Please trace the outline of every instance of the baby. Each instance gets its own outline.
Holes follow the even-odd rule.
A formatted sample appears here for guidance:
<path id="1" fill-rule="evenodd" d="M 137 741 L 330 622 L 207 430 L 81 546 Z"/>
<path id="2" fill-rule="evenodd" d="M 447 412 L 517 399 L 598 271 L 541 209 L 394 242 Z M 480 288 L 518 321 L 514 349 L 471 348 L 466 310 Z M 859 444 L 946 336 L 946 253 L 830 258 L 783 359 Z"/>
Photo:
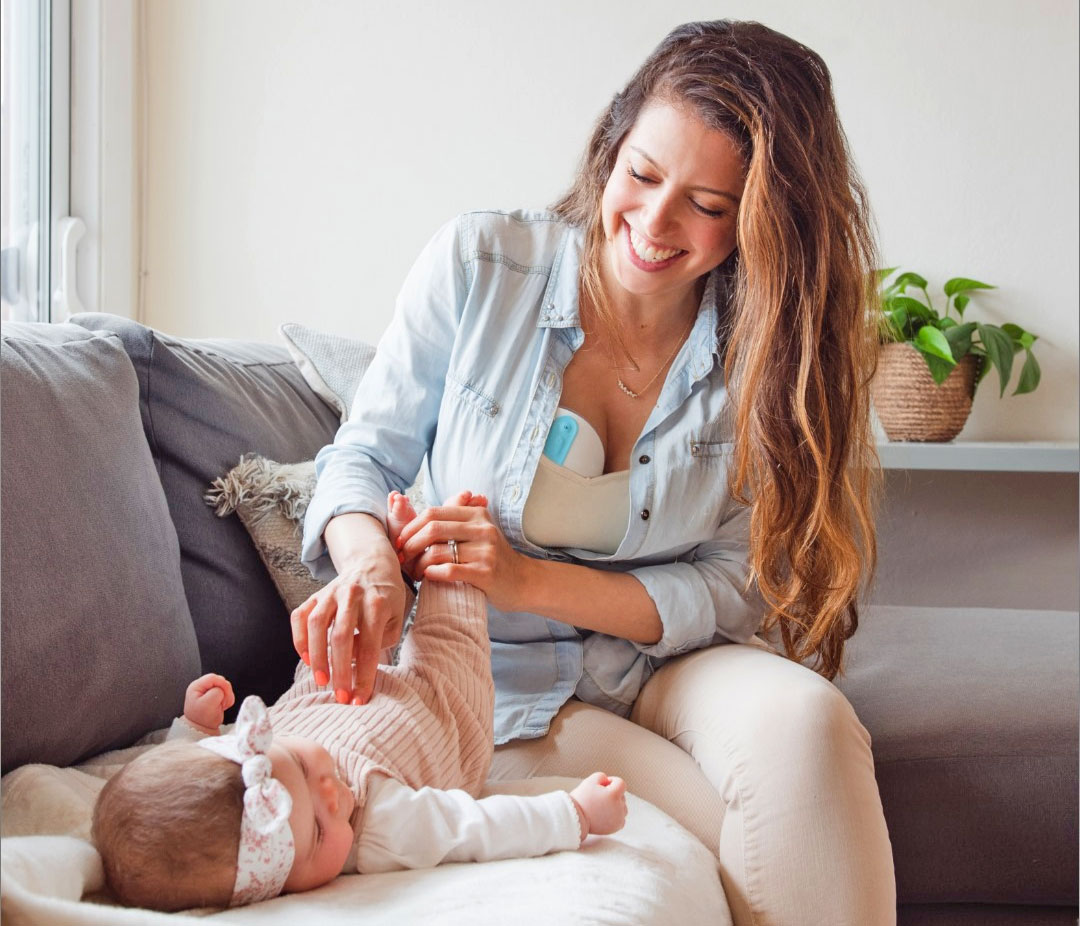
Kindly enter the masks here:
<path id="1" fill-rule="evenodd" d="M 443 862 L 525 857 L 579 847 L 587 834 L 610 834 L 621 828 L 626 816 L 625 784 L 596 772 L 573 789 L 531 797 L 500 795 L 477 799 L 491 763 L 493 695 L 485 598 L 464 583 L 423 583 L 413 624 L 402 645 L 398 666 L 380 666 L 373 695 L 366 706 L 342 704 L 316 684 L 309 666 L 299 663 L 292 687 L 268 710 L 256 696 L 245 699 L 232 732 L 219 736 L 225 710 L 235 702 L 231 684 L 219 675 L 204 675 L 188 686 L 183 717 L 176 719 L 165 743 L 137 757 L 108 782 L 95 805 L 92 835 L 102 857 L 108 887 L 122 903 L 170 911 L 200 906 L 236 906 L 318 887 L 342 873 L 429 867 Z M 391 542 L 415 515 L 406 498 L 392 492 L 387 504 Z"/>

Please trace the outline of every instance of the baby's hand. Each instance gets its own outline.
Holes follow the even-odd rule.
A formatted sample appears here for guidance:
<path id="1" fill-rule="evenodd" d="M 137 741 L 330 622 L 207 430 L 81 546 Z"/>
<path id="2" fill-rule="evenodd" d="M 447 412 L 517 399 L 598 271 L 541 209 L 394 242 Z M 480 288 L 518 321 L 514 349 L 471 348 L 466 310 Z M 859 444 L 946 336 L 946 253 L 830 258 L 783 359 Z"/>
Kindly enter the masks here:
<path id="1" fill-rule="evenodd" d="M 597 772 L 589 776 L 569 793 L 584 817 L 588 834 L 604 835 L 616 832 L 624 825 L 627 813 L 626 792 L 625 782 L 620 778 L 609 777 L 603 773 Z"/>
<path id="2" fill-rule="evenodd" d="M 184 716 L 187 721 L 203 732 L 213 735 L 217 735 L 224 718 L 224 712 L 236 702 L 231 683 L 222 676 L 212 673 L 201 676 L 189 685 L 186 693 L 184 707 Z"/>

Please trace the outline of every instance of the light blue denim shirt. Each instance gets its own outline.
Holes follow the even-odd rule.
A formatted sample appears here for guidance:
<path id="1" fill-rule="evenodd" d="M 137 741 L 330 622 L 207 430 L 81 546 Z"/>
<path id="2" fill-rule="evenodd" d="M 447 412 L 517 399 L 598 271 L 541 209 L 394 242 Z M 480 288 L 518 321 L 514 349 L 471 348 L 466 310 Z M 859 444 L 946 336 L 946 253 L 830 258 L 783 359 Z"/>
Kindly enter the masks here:
<path id="1" fill-rule="evenodd" d="M 442 228 L 421 254 L 404 283 L 392 321 L 355 396 L 350 418 L 316 458 L 317 487 L 305 520 L 303 558 L 317 577 L 335 575 L 321 536 L 329 519 L 345 512 L 367 512 L 385 520 L 387 493 L 410 486 L 424 461 L 427 499 L 441 501 L 464 488 L 488 496 L 491 515 L 514 547 L 532 556 L 631 573 L 642 583 L 659 611 L 664 635 L 656 645 L 637 644 L 528 613 L 504 613 L 489 605 L 497 743 L 544 735 L 555 713 L 572 695 L 627 716 L 644 682 L 666 658 L 716 642 L 746 642 L 758 629 L 764 609 L 757 593 L 744 594 L 749 510 L 735 503 L 725 491 L 731 444 L 727 392 L 719 356 L 715 280 L 710 280 L 690 335 L 673 362 L 655 406 L 632 452 L 630 475 L 630 516 L 625 536 L 613 555 L 578 549 L 543 549 L 527 541 L 522 528 L 523 509 L 561 394 L 563 371 L 584 338 L 579 319 L 578 284 L 583 234 L 552 213 L 520 211 L 466 213 Z"/>

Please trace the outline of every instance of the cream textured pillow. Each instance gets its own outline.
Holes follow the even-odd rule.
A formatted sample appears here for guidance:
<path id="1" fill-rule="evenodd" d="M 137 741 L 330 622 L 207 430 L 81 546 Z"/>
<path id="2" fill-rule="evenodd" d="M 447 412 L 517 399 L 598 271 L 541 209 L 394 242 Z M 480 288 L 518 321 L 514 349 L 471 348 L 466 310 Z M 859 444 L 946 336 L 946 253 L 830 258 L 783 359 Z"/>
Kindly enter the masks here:
<path id="1" fill-rule="evenodd" d="M 220 518 L 235 512 L 252 538 L 257 550 L 288 610 L 292 611 L 326 583 L 314 578 L 300 559 L 303 518 L 315 488 L 316 479 L 313 461 L 291 464 L 281 464 L 254 454 L 245 454 L 237 466 L 212 483 L 204 498 Z"/>
<path id="2" fill-rule="evenodd" d="M 314 578 L 300 558 L 304 517 L 316 484 L 314 461 L 284 465 L 255 454 L 245 454 L 236 467 L 212 483 L 204 498 L 220 518 L 235 512 L 245 527 L 287 608 L 291 612 L 326 583 Z M 418 512 L 424 508 L 422 485 L 419 481 L 406 492 Z"/>

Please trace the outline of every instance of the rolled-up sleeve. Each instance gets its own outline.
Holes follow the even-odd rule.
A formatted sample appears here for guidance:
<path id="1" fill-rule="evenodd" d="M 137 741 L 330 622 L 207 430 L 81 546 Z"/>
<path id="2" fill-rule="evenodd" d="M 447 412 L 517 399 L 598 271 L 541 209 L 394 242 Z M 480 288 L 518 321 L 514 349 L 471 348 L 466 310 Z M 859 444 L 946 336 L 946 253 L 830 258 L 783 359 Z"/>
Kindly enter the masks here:
<path id="1" fill-rule="evenodd" d="M 370 513 L 385 523 L 388 491 L 404 491 L 413 481 L 433 440 L 449 361 L 467 288 L 466 269 L 458 220 L 446 224 L 424 249 L 409 273 L 398 298 L 392 322 L 378 345 L 377 353 L 356 392 L 349 420 L 341 426 L 333 443 L 320 450 L 315 461 L 317 486 L 305 517 L 301 559 L 317 578 L 330 579 L 335 573 L 322 536 L 328 522 L 338 515 L 355 512 Z"/>
<path id="2" fill-rule="evenodd" d="M 655 645 L 634 644 L 645 656 L 668 657 L 719 641 L 745 642 L 757 632 L 764 614 L 764 605 L 755 587 L 744 592 L 748 570 L 749 508 L 739 506 L 723 521 L 712 539 L 697 546 L 692 553 L 692 559 L 635 568 L 630 571 L 643 585 L 655 604 L 662 623 L 663 636 Z"/>

